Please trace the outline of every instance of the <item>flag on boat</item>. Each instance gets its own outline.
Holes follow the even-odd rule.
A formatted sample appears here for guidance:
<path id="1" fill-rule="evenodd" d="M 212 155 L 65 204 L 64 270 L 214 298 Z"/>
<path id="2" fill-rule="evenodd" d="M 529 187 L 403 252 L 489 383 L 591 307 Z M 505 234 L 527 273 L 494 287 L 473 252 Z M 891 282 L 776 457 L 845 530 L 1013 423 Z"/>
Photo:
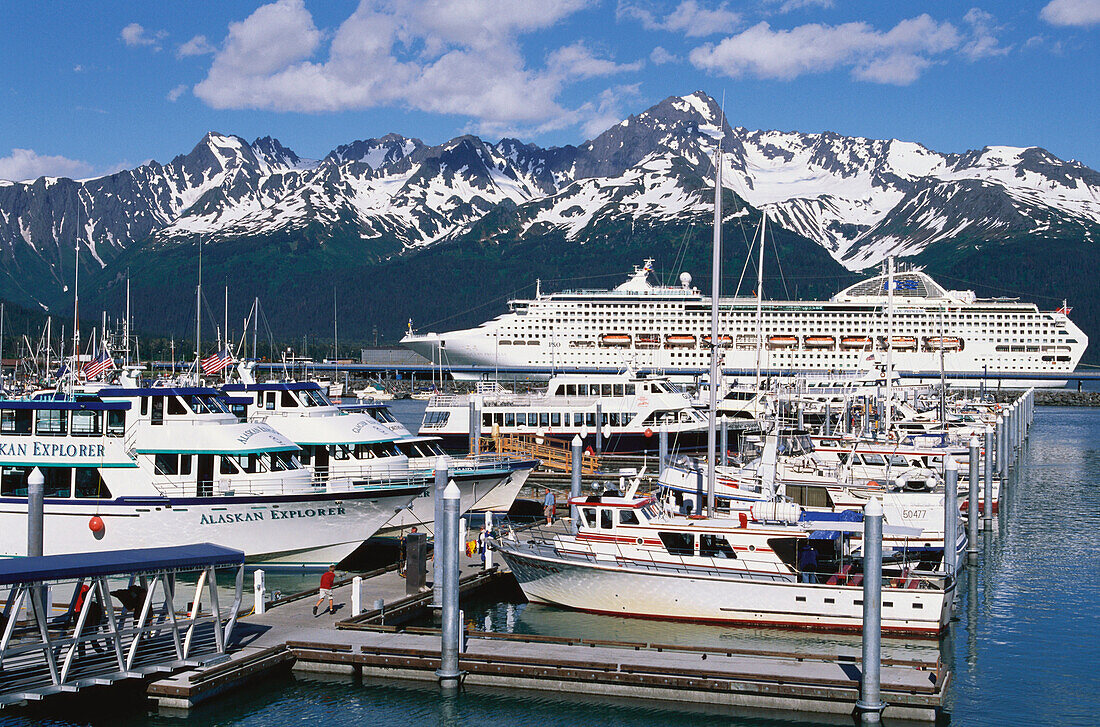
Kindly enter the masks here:
<path id="1" fill-rule="evenodd" d="M 209 375 L 215 374 L 233 363 L 233 357 L 228 348 L 227 346 L 220 351 L 209 356 L 201 360 L 201 367 L 204 375 Z"/>
<path id="2" fill-rule="evenodd" d="M 84 364 L 82 370 L 85 376 L 89 379 L 93 379 L 98 377 L 107 371 L 114 368 L 114 360 L 104 351 Z"/>

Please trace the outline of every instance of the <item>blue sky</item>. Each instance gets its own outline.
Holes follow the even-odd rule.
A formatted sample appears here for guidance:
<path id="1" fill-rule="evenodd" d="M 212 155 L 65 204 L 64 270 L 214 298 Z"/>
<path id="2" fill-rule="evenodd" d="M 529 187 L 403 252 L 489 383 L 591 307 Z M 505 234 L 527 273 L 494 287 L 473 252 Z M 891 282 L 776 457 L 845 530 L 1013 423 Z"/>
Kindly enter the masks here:
<path id="1" fill-rule="evenodd" d="M 340 143 L 396 132 L 437 144 L 461 133 L 476 133 L 492 141 L 508 135 L 549 146 L 581 142 L 623 118 L 665 98 L 701 89 L 724 101 L 734 125 L 912 140 L 948 153 L 994 144 L 1037 145 L 1100 170 L 1100 0 L 873 2 L 834 0 L 602 0 L 328 0 L 280 0 L 268 3 L 227 0 L 220 2 L 119 2 L 85 3 L 5 2 L 1 26 L 0 178 L 23 179 L 45 174 L 90 176 L 188 152 L 209 129 L 253 139 L 271 134 L 305 158 L 318 158 Z"/>

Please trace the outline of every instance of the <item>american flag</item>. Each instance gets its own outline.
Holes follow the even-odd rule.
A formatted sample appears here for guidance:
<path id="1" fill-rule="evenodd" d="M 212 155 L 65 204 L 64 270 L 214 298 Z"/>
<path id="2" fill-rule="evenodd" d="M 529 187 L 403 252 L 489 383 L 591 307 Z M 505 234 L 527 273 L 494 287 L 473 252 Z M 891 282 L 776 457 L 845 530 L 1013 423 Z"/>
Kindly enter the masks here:
<path id="1" fill-rule="evenodd" d="M 233 357 L 227 346 L 220 351 L 209 356 L 201 360 L 201 367 L 204 375 L 211 375 L 216 373 L 233 363 Z"/>
<path id="2" fill-rule="evenodd" d="M 85 376 L 89 379 L 93 379 L 98 377 L 106 371 L 114 368 L 114 360 L 104 351 L 91 360 L 85 363 L 82 369 Z"/>

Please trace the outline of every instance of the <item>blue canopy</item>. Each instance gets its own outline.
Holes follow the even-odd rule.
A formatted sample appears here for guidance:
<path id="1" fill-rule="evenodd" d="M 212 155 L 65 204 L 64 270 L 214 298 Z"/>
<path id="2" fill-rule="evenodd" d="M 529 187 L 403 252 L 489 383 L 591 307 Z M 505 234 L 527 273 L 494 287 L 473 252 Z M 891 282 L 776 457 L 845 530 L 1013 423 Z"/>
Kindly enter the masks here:
<path id="1" fill-rule="evenodd" d="M 244 563 L 244 552 L 208 543 L 188 545 L 111 551 L 63 554 L 35 557 L 19 557 L 0 560 L 0 586 L 31 582 L 56 581 L 84 577 L 123 575 L 165 569 L 196 569 L 208 566 L 239 565 Z"/>
<path id="2" fill-rule="evenodd" d="M 857 523 L 863 521 L 863 513 L 855 510 L 844 510 L 839 512 L 811 512 L 803 511 L 799 518 L 799 522 L 816 523 L 834 522 Z M 813 529 L 809 536 L 810 539 L 832 540 L 840 536 L 841 532 L 837 530 Z"/>

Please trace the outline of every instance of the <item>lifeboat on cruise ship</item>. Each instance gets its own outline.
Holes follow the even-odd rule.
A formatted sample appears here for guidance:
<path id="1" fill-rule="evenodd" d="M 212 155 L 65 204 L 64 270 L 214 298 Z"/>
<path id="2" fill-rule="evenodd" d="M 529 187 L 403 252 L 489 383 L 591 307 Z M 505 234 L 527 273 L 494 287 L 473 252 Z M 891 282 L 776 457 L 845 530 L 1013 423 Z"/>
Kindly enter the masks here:
<path id="1" fill-rule="evenodd" d="M 788 335 L 774 335 L 768 338 L 768 345 L 769 349 L 783 349 L 798 348 L 799 340 L 796 336 Z"/>
<path id="2" fill-rule="evenodd" d="M 637 348 L 658 348 L 660 345 L 660 338 L 659 334 L 651 333 L 640 333 L 636 335 L 635 344 Z"/>
<path id="3" fill-rule="evenodd" d="M 696 339 L 694 335 L 688 334 L 668 334 L 665 338 L 665 344 L 666 348 L 694 348 L 696 343 Z"/>
<path id="4" fill-rule="evenodd" d="M 631 338 L 629 334 L 613 333 L 600 335 L 600 347 L 629 347 L 631 343 Z"/>
<path id="5" fill-rule="evenodd" d="M 733 337 L 723 334 L 718 336 L 719 347 L 730 347 L 733 342 Z M 711 335 L 704 335 L 702 338 L 702 342 L 708 347 L 711 343 Z M 755 347 L 755 338 L 753 338 L 753 344 Z"/>
<path id="6" fill-rule="evenodd" d="M 934 336 L 924 338 L 924 345 L 926 350 L 933 351 L 961 351 L 963 348 L 963 339 L 956 337 L 942 337 Z"/>
<path id="7" fill-rule="evenodd" d="M 841 338 L 840 346 L 842 350 L 872 350 L 873 342 L 870 336 L 845 336 Z"/>
<path id="8" fill-rule="evenodd" d="M 910 336 L 894 336 L 892 339 L 892 346 L 895 351 L 915 351 L 917 348 L 917 338 Z"/>
<path id="9" fill-rule="evenodd" d="M 805 347 L 808 349 L 832 349 L 835 345 L 835 340 L 834 336 L 824 335 L 805 336 Z"/>

